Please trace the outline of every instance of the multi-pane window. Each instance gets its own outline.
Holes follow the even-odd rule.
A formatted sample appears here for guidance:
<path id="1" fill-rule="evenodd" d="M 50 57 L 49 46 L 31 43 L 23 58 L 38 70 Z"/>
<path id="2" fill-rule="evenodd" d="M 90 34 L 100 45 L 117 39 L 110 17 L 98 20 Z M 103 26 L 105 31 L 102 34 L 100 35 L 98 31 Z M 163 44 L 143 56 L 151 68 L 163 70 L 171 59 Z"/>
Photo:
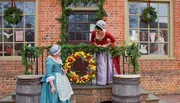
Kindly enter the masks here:
<path id="1" fill-rule="evenodd" d="M 128 6 L 129 10 L 129 40 L 137 43 L 139 48 L 139 51 L 141 55 L 169 55 L 168 51 L 169 45 L 169 30 L 170 26 L 169 19 L 169 3 L 151 3 L 150 6 L 154 7 L 156 12 L 157 12 L 157 18 L 154 22 L 149 24 L 147 23 L 142 22 L 140 16 L 141 15 L 143 10 L 147 7 L 147 2 L 129 2 Z"/>
<path id="2" fill-rule="evenodd" d="M 68 43 L 74 44 L 85 43 L 90 43 L 90 39 L 92 31 L 95 29 L 96 18 L 95 13 L 97 11 L 93 9 L 99 7 L 96 5 L 100 2 L 96 1 L 95 3 L 95 1 L 91 2 L 93 1 L 84 2 L 80 1 L 75 4 L 76 3 L 72 3 L 68 4 L 68 7 L 72 8 L 75 7 L 76 9 L 81 8 L 78 10 L 73 10 L 73 11 L 72 15 L 69 16 L 68 21 Z"/>
<path id="3" fill-rule="evenodd" d="M 18 24 L 10 24 L 6 21 L 5 21 L 3 17 L 4 13 L 4 12 L 7 8 L 12 6 L 12 2 L 9 0 L 5 1 L 0 1 L 0 56 L 20 56 L 21 54 L 20 50 L 22 46 L 27 45 L 29 45 L 34 46 L 35 26 L 35 4 L 34 0 L 18 1 L 16 0 L 14 5 L 22 11 L 22 15 L 21 20 Z"/>
<path id="4" fill-rule="evenodd" d="M 87 43 L 89 42 L 92 31 L 94 30 L 96 21 L 95 12 L 73 12 L 73 13 L 70 17 L 69 15 L 68 25 L 68 29 L 69 37 L 68 42 L 71 43 L 75 44 L 80 43 Z"/>

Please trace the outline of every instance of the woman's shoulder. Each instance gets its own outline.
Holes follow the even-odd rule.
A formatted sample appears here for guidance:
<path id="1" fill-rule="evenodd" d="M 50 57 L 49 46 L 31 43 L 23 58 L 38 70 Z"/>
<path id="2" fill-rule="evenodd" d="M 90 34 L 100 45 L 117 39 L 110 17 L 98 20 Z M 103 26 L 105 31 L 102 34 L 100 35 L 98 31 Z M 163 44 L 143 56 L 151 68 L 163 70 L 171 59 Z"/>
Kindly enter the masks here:
<path id="1" fill-rule="evenodd" d="M 96 30 L 93 30 L 92 33 L 92 35 L 95 35 L 96 34 Z"/>
<path id="2" fill-rule="evenodd" d="M 107 30 L 105 34 L 107 35 L 111 35 L 112 34 L 108 31 Z"/>

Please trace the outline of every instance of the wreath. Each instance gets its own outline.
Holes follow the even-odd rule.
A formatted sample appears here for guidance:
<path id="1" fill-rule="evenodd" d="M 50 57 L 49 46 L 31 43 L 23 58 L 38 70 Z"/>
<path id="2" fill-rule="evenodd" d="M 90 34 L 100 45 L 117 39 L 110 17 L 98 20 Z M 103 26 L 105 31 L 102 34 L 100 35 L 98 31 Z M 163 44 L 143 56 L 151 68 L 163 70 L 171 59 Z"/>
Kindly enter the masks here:
<path id="1" fill-rule="evenodd" d="M 8 23 L 12 24 L 16 24 L 20 22 L 21 20 L 21 16 L 22 12 L 19 8 L 15 7 L 11 7 L 7 8 L 4 12 L 4 18 Z"/>
<path id="2" fill-rule="evenodd" d="M 85 53 L 82 51 L 78 51 L 80 52 L 75 52 L 75 53 L 67 57 L 66 62 L 65 60 L 64 68 L 67 72 L 68 77 L 69 79 L 72 83 L 81 84 L 86 83 L 92 79 L 96 77 L 96 62 L 93 58 L 93 56 L 89 53 Z M 75 63 L 77 59 L 78 59 L 80 58 L 88 63 L 88 67 L 87 71 L 88 70 L 84 76 L 80 76 L 74 72 L 72 70 L 73 63 Z"/>
<path id="3" fill-rule="evenodd" d="M 157 15 L 155 10 L 156 9 L 152 7 L 149 7 L 145 8 L 142 12 L 141 16 L 140 16 L 142 21 L 144 21 L 146 23 L 151 23 L 155 21 L 157 17 Z"/>

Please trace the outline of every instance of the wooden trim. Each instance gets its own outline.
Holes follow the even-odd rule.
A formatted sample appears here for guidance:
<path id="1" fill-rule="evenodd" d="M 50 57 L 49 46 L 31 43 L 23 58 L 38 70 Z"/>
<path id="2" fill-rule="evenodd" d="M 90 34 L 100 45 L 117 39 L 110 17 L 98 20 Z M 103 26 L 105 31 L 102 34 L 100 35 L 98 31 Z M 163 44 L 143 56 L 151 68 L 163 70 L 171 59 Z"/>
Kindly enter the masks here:
<path id="1" fill-rule="evenodd" d="M 77 8 L 73 7 L 66 7 L 72 9 L 74 11 L 98 11 L 100 9 L 97 7 L 75 7 Z"/>

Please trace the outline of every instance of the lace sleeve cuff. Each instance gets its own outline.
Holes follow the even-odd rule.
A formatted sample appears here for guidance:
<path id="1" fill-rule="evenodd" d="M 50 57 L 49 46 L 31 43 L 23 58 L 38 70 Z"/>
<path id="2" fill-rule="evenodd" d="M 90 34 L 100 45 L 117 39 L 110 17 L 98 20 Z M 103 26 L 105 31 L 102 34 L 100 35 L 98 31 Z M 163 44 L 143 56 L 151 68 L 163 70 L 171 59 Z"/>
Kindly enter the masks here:
<path id="1" fill-rule="evenodd" d="M 47 82 L 48 82 L 55 79 L 55 77 L 53 76 L 51 76 L 47 78 L 46 81 Z"/>

